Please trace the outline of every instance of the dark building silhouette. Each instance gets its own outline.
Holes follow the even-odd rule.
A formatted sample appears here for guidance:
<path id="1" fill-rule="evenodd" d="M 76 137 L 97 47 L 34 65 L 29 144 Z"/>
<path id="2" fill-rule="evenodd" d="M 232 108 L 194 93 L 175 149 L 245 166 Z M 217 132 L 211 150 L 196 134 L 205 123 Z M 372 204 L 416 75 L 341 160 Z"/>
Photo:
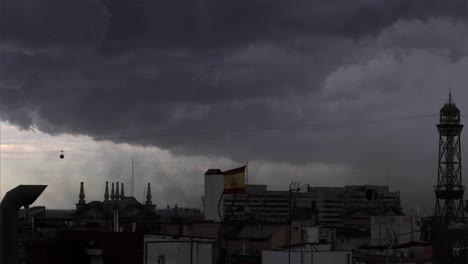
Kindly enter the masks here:
<path id="1" fill-rule="evenodd" d="M 111 183 L 111 191 L 109 196 L 109 184 L 106 182 L 103 201 L 94 201 L 86 203 L 85 199 L 84 184 L 81 182 L 80 189 L 79 200 L 76 206 L 76 210 L 73 215 L 74 223 L 74 228 L 78 229 L 97 230 L 120 232 L 130 232 L 153 233 L 159 231 L 159 216 L 156 212 L 156 206 L 152 202 L 151 190 L 149 182 L 148 184 L 145 204 L 141 203 L 133 197 L 126 196 L 124 192 L 124 184 L 119 182 Z"/>
<path id="2" fill-rule="evenodd" d="M 95 263 L 110 264 L 138 264 L 143 263 L 144 251 L 144 235 L 137 233 L 115 232 L 94 231 L 72 230 L 58 230 L 54 239 L 42 240 L 36 241 L 33 247 L 29 250 L 28 254 L 25 258 L 25 263 L 34 264 L 91 264 Z"/>
<path id="3" fill-rule="evenodd" d="M 201 223 L 195 224 L 189 221 L 194 218 L 201 219 L 200 215 L 178 207 L 170 210 L 165 218 L 156 212 L 156 205 L 152 202 L 151 185 L 148 184 L 145 200 L 141 203 L 133 197 L 126 196 L 123 183 L 105 183 L 103 201 L 86 201 L 85 184 L 81 182 L 75 210 L 52 210 L 40 207 L 25 208 L 19 212 L 19 228 L 18 233 L 19 263 L 83 263 L 108 263 L 117 264 L 152 263 L 152 253 L 148 255 L 148 262 L 144 262 L 144 246 L 152 248 L 152 252 L 161 248 L 154 249 L 155 245 L 164 245 L 163 249 L 167 251 L 179 250 L 182 244 L 192 243 L 194 252 L 202 251 L 189 240 L 196 236 L 201 237 L 210 243 L 217 238 L 217 226 L 210 227 L 210 223 Z M 177 232 L 164 232 L 171 223 Z M 191 238 L 180 238 L 185 234 Z M 190 222 L 190 226 L 184 222 Z"/>
<path id="4" fill-rule="evenodd" d="M 6 193 L 0 205 L 0 264 L 10 264 L 19 263 L 19 249 L 18 245 L 19 241 L 18 237 L 19 221 L 18 212 L 21 207 L 29 208 L 30 205 L 40 196 L 47 186 L 48 185 L 20 185 Z"/>

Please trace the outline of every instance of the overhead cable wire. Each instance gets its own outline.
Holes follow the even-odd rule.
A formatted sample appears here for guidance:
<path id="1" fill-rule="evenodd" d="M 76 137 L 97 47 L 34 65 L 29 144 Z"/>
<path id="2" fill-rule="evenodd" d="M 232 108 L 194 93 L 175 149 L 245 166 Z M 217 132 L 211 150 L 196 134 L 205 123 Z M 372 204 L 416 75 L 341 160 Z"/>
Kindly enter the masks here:
<path id="1" fill-rule="evenodd" d="M 98 141 L 109 141 L 118 144 L 120 143 L 117 141 L 127 141 L 151 138 L 178 137 L 184 137 L 188 138 L 193 137 L 212 137 L 227 136 L 231 137 L 244 135 L 245 136 L 268 133 L 275 132 L 286 131 L 290 132 L 295 131 L 300 131 L 309 129 L 322 130 L 341 128 L 348 127 L 386 123 L 405 121 L 420 119 L 432 118 L 439 115 L 437 114 L 423 114 L 421 115 L 414 115 L 384 118 L 363 120 L 314 123 L 299 125 L 289 125 L 265 127 L 256 129 L 239 129 L 194 131 L 180 132 L 176 133 L 165 130 L 164 133 L 156 133 L 152 134 L 112 137 L 92 137 L 93 140 Z M 56 152 L 56 150 L 44 151 L 39 150 L 33 151 L 3 151 L 2 154 L 35 153 L 51 153 Z M 115 149 L 115 147 L 109 147 L 107 148 L 74 148 L 67 150 L 67 152 L 84 151 L 91 151 L 107 149 Z M 156 129 L 148 129 L 146 132 L 154 131 Z M 121 142 L 124 144 L 128 142 Z"/>

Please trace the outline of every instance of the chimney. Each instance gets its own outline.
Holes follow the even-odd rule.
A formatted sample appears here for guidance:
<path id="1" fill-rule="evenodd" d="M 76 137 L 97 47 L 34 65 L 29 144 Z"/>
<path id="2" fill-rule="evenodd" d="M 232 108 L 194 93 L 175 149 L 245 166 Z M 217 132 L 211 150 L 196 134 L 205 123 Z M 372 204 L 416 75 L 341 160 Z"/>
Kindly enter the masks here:
<path id="1" fill-rule="evenodd" d="M 121 183 L 121 189 L 120 198 L 122 201 L 125 197 L 124 190 L 124 183 Z"/>
<path id="2" fill-rule="evenodd" d="M 120 196 L 119 186 L 119 182 L 116 182 L 116 187 L 115 200 L 119 200 Z"/>
<path id="3" fill-rule="evenodd" d="M 151 190 L 150 183 L 148 183 L 147 192 L 146 199 L 147 199 L 145 204 L 147 205 L 151 205 L 152 203 L 151 198 L 152 200 Z"/>
<path id="4" fill-rule="evenodd" d="M 114 183 L 112 183 L 111 186 L 111 200 L 113 201 L 115 198 L 114 187 Z"/>
<path id="5" fill-rule="evenodd" d="M 104 202 L 109 202 L 109 195 L 108 182 L 106 181 L 105 191 L 104 198 L 105 198 Z"/>
<path id="6" fill-rule="evenodd" d="M 80 186 L 79 200 L 78 204 L 83 205 L 85 204 L 85 197 L 84 190 L 83 181 L 82 183 L 81 181 Z"/>
<path id="7" fill-rule="evenodd" d="M 18 252 L 18 241 L 19 243 L 18 234 L 19 222 L 18 218 L 19 210 L 22 207 L 28 208 L 30 204 L 33 204 L 47 186 L 45 185 L 19 185 L 19 186 L 7 192 L 4 196 L 1 202 L 0 207 L 0 263 L 4 264 L 19 263 Z"/>

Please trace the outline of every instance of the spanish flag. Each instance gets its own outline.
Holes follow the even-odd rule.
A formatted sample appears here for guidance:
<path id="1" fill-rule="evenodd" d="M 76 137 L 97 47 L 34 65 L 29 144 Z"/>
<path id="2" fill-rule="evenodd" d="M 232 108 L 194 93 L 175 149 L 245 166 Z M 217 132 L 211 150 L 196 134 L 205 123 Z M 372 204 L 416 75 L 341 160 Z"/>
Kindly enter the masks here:
<path id="1" fill-rule="evenodd" d="M 246 166 L 230 170 L 223 172 L 224 176 L 224 193 L 227 194 L 241 193 L 245 193 L 245 174 Z"/>

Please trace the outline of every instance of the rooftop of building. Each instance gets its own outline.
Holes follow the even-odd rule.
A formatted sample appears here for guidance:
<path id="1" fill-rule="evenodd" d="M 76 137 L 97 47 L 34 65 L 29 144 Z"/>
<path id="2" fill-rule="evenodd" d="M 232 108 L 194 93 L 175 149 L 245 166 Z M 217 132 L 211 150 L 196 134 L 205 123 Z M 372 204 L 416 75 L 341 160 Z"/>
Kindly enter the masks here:
<path id="1" fill-rule="evenodd" d="M 26 209 L 21 209 L 19 212 L 19 217 L 20 219 L 25 217 L 27 212 L 28 217 L 34 217 L 38 219 L 42 218 L 53 219 L 71 219 L 75 211 L 76 210 L 66 209 L 48 209 L 44 206 L 36 206 Z"/>
<path id="2" fill-rule="evenodd" d="M 388 186 L 382 185 L 346 185 L 341 187 L 327 186 L 309 186 L 306 188 L 301 189 L 300 193 L 315 192 L 343 193 L 346 192 L 364 192 L 369 189 L 373 189 L 383 193 L 397 193 L 395 192 L 391 192 Z M 246 193 L 257 193 L 268 192 L 268 194 L 282 194 L 289 192 L 289 189 L 286 188 L 282 190 L 276 189 L 269 189 L 267 185 L 261 184 L 246 184 L 245 187 Z"/>
<path id="3" fill-rule="evenodd" d="M 198 221 L 203 219 L 204 218 L 204 214 L 202 213 L 200 209 L 192 208 L 186 208 L 178 207 L 177 205 L 173 207 L 172 208 L 168 206 L 165 208 L 161 209 L 157 209 L 156 212 L 163 218 L 179 218 L 184 220 L 193 221 Z"/>

